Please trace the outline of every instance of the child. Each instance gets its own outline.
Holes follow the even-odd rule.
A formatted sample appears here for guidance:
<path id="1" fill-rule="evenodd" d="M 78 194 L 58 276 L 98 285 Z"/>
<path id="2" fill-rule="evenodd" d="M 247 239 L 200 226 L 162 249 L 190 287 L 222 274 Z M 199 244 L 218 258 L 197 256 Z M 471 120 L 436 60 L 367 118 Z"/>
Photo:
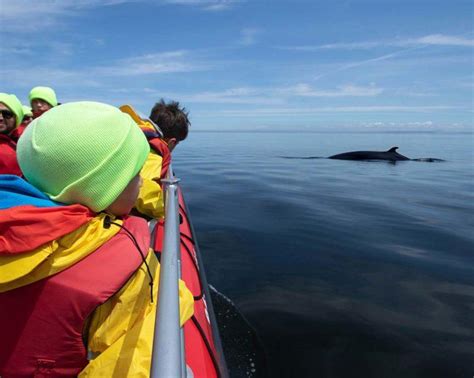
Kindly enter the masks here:
<path id="1" fill-rule="evenodd" d="M 147 157 L 149 149 L 146 138 L 130 117 L 112 106 L 93 102 L 76 102 L 56 107 L 30 123 L 18 143 L 18 162 L 28 182 L 15 176 L 0 176 L 0 309 L 0 376 L 124 376 L 144 377 L 149 375 L 159 271 L 159 265 L 153 252 L 149 251 L 149 236 L 147 224 L 143 219 L 127 215 L 135 203 L 141 183 L 139 173 Z M 181 324 L 194 312 L 192 295 L 180 281 Z"/>
<path id="2" fill-rule="evenodd" d="M 163 134 L 163 138 L 160 138 L 154 130 L 145 123 L 141 125 L 142 129 L 146 136 L 150 145 L 151 150 L 140 174 L 143 180 L 143 182 L 136 205 L 138 212 L 151 218 L 163 218 L 164 214 L 163 194 L 160 180 L 166 177 L 171 160 L 171 153 L 176 146 L 187 137 L 190 122 L 185 108 L 181 108 L 178 102 L 165 103 L 163 99 L 160 102 L 156 103 L 151 112 L 150 119 L 159 127 Z"/>
<path id="3" fill-rule="evenodd" d="M 39 86 L 34 88 L 30 91 L 29 96 L 30 104 L 32 108 L 33 118 L 37 118 L 38 117 L 47 111 L 58 105 L 55 91 L 49 87 L 45 87 Z"/>
<path id="4" fill-rule="evenodd" d="M 21 103 L 15 95 L 3 93 L 0 93 L 0 174 L 11 174 L 21 176 L 21 171 L 18 165 L 16 157 L 16 145 L 19 135 L 18 130 L 23 118 L 23 109 Z"/>
<path id="5" fill-rule="evenodd" d="M 23 120 L 21 125 L 23 126 L 23 129 L 26 128 L 33 119 L 33 117 L 32 108 L 28 106 L 22 105 L 22 107 L 24 114 Z"/>

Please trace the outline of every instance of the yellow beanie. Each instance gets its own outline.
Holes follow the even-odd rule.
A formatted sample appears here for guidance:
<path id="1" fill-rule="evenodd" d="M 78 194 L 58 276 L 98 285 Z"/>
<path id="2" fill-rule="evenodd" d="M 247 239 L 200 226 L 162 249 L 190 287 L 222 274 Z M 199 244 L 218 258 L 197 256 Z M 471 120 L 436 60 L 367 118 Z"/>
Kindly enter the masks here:
<path id="1" fill-rule="evenodd" d="M 32 100 L 36 99 L 40 99 L 45 101 L 54 107 L 58 105 L 56 95 L 53 89 L 49 87 L 45 87 L 39 86 L 32 89 L 29 94 L 29 100 L 31 105 Z"/>
<path id="2" fill-rule="evenodd" d="M 55 107 L 32 122 L 25 130 L 17 145 L 17 157 L 21 170 L 28 181 L 47 195 L 53 200 L 69 204 L 77 203 L 82 204 L 97 212 L 104 210 L 121 194 L 132 178 L 140 172 L 149 152 L 149 145 L 143 133 L 129 116 L 112 106 L 95 102 L 74 102 Z"/>
<path id="3" fill-rule="evenodd" d="M 4 93 L 0 93 L 0 102 L 4 104 L 15 114 L 16 122 L 16 126 L 18 126 L 22 121 L 24 116 L 22 104 L 21 103 L 15 95 L 11 94 Z"/>

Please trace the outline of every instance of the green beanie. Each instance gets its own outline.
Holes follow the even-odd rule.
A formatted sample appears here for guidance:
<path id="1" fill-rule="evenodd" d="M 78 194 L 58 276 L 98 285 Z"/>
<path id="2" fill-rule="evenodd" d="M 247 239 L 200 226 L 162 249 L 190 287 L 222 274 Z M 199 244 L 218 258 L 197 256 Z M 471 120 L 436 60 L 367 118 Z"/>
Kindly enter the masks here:
<path id="1" fill-rule="evenodd" d="M 23 105 L 22 106 L 23 111 L 24 115 L 25 116 L 33 117 L 31 116 L 33 116 L 31 107 Z"/>
<path id="2" fill-rule="evenodd" d="M 47 195 L 53 200 L 69 204 L 78 203 L 86 206 L 97 213 L 105 209 L 121 194 L 132 178 L 140 172 L 149 152 L 149 145 L 143 133 L 131 118 L 113 106 L 95 102 L 72 102 L 54 108 L 33 121 L 25 130 L 17 145 L 17 159 L 23 173 L 28 181 Z"/>
<path id="3" fill-rule="evenodd" d="M 31 105 L 32 100 L 35 99 L 40 99 L 45 101 L 54 107 L 58 105 L 56 95 L 53 89 L 49 87 L 43 87 L 39 86 L 32 89 L 29 94 L 29 100 Z"/>
<path id="4" fill-rule="evenodd" d="M 23 111 L 22 105 L 21 103 L 16 96 L 12 94 L 0 93 L 0 102 L 4 104 L 15 114 L 16 122 L 16 126 L 19 126 L 23 119 L 24 114 Z"/>

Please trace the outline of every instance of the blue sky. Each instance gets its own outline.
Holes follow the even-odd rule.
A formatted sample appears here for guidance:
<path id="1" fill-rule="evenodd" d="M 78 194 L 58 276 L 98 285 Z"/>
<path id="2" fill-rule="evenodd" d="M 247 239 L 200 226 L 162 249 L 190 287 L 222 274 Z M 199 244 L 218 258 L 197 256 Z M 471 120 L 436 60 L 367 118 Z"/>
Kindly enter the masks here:
<path id="1" fill-rule="evenodd" d="M 193 130 L 347 130 L 473 130 L 474 89 L 474 22 L 472 1 L 409 1 L 209 0 L 35 0 L 0 0 L 1 25 L 0 30 L 0 91 L 14 93 L 26 104 L 28 91 L 35 85 L 53 86 L 60 101 L 95 100 L 117 105 L 129 102 L 145 114 L 159 98 L 179 100 L 190 112 Z"/>

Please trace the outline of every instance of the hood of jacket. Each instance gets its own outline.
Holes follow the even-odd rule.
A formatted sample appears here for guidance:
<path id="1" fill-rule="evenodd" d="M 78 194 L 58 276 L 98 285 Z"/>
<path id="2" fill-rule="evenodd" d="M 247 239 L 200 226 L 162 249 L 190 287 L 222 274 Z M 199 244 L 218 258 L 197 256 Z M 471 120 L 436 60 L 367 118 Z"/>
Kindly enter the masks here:
<path id="1" fill-rule="evenodd" d="M 86 207 L 78 204 L 66 205 L 52 201 L 43 193 L 20 177 L 9 175 L 0 175 L 0 292 L 11 290 L 39 280 L 57 273 L 73 265 L 94 251 L 118 232 L 118 228 L 105 229 L 103 224 L 106 213 L 96 214 Z"/>

